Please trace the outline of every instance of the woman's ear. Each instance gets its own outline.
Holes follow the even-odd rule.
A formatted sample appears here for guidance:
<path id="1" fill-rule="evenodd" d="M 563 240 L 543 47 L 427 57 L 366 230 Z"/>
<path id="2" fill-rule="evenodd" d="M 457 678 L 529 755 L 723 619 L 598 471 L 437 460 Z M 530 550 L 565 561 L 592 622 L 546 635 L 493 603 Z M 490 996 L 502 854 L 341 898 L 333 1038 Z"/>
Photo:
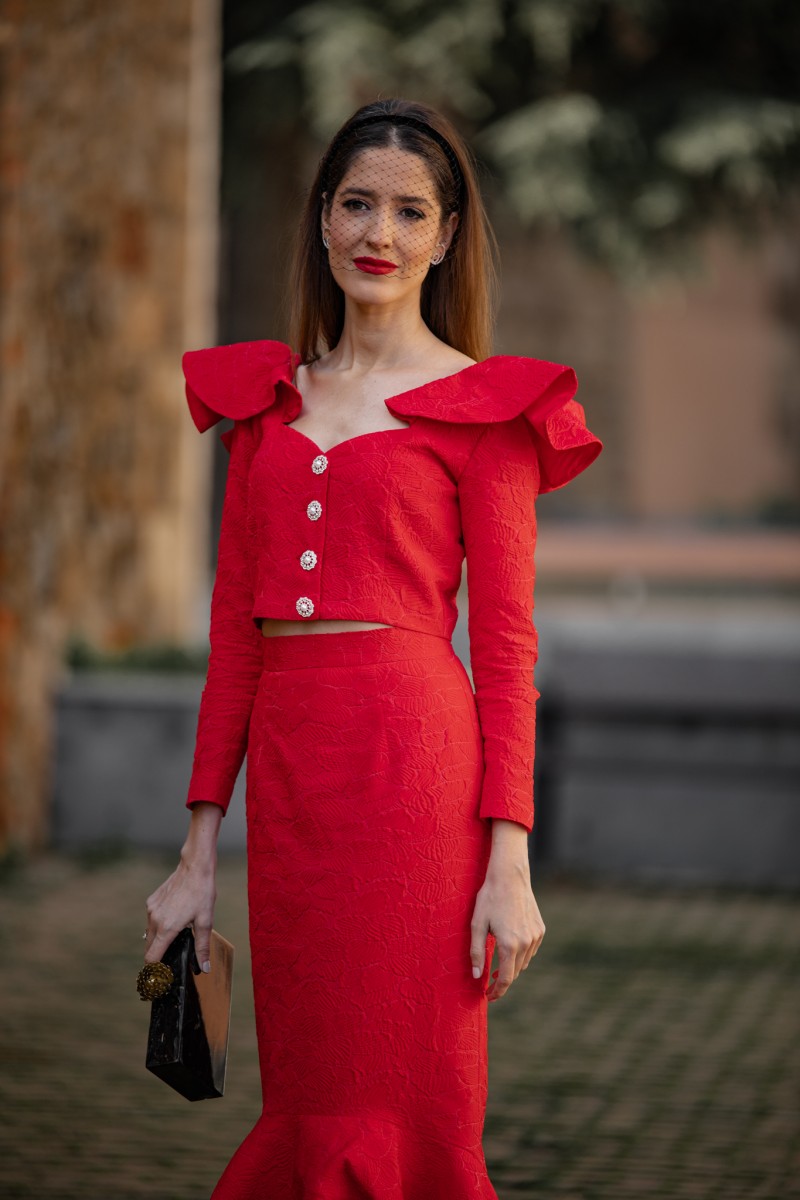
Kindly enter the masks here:
<path id="1" fill-rule="evenodd" d="M 329 227 L 329 217 L 327 192 L 322 192 L 322 199 L 321 224 L 321 233 L 324 243 L 329 237 L 330 230 Z"/>
<path id="2" fill-rule="evenodd" d="M 440 236 L 437 245 L 443 246 L 443 254 L 447 252 L 454 236 L 459 220 L 459 214 L 455 212 L 451 212 L 442 226 Z"/>

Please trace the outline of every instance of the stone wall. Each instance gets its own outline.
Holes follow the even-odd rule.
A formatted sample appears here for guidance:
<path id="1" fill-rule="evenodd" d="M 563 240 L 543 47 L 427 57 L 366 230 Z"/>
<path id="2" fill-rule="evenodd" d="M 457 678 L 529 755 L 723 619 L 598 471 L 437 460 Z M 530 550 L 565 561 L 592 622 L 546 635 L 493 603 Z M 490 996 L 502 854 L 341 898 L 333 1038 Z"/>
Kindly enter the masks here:
<path id="1" fill-rule="evenodd" d="M 535 235 L 500 227 L 504 293 L 498 329 L 500 352 L 536 356 L 573 364 L 580 380 L 578 399 L 584 404 L 590 426 L 604 441 L 604 451 L 592 468 L 561 493 L 544 498 L 541 515 L 561 513 L 661 523 L 680 522 L 737 523 L 780 512 L 800 514 L 800 341 L 797 336 L 800 259 L 797 221 L 772 230 L 749 248 L 717 229 L 699 245 L 697 275 L 654 278 L 649 285 L 630 290 L 579 257 L 563 236 Z"/>
<path id="2" fill-rule="evenodd" d="M 50 780 L 51 700 L 69 634 L 80 634 L 104 650 L 201 634 L 204 616 L 210 452 L 187 419 L 180 366 L 182 350 L 215 341 L 220 0 L 146 0 L 112 5 L 103 0 L 2 0 L 0 7 L 0 353 L 2 364 L 0 427 L 0 848 L 38 845 L 45 837 Z"/>
<path id="3" fill-rule="evenodd" d="M 784 511 L 800 515 L 800 344 L 798 320 L 800 293 L 800 224 L 772 228 L 760 243 L 747 247 L 718 231 L 705 241 L 704 273 L 689 283 L 666 282 L 629 308 L 629 359 L 630 398 L 628 424 L 631 459 L 631 510 L 640 518 L 728 521 Z"/>

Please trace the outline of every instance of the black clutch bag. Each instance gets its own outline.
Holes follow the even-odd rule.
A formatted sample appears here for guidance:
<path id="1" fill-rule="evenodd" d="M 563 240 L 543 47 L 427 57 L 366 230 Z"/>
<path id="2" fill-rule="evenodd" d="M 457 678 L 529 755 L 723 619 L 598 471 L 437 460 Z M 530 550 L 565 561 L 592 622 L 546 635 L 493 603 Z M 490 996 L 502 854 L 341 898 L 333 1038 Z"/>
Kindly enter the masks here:
<path id="1" fill-rule="evenodd" d="M 233 958 L 234 946 L 213 930 L 211 936 L 210 973 L 203 973 L 197 960 L 192 928 L 185 928 L 173 941 L 160 963 L 148 964 L 140 971 L 137 986 L 142 999 L 152 1001 L 145 1067 L 190 1101 L 221 1097 L 224 1093 L 230 1020 Z"/>

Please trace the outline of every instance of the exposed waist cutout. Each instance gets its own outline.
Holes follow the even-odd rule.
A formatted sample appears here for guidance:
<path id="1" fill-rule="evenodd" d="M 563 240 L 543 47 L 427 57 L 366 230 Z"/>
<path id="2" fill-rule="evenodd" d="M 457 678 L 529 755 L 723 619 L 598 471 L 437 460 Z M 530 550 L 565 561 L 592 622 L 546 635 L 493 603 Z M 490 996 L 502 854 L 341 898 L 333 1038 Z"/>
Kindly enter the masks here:
<path id="1" fill-rule="evenodd" d="M 385 623 L 370 622 L 344 619 L 322 619 L 310 622 L 269 618 L 262 618 L 261 631 L 264 637 L 282 636 L 309 633 L 329 633 L 363 629 L 388 628 L 393 627 Z"/>
<path id="2" fill-rule="evenodd" d="M 267 636 L 262 638 L 264 671 L 309 668 L 318 670 L 324 666 L 342 666 L 349 670 L 373 664 L 401 661 L 420 664 L 419 670 L 439 669 L 441 664 L 461 672 L 465 671 L 447 637 L 390 625 L 351 621 L 352 631 L 339 636 L 335 631 L 322 632 L 319 636 Z M 310 622 L 303 629 L 303 633 L 314 633 L 314 625 L 321 622 Z"/>

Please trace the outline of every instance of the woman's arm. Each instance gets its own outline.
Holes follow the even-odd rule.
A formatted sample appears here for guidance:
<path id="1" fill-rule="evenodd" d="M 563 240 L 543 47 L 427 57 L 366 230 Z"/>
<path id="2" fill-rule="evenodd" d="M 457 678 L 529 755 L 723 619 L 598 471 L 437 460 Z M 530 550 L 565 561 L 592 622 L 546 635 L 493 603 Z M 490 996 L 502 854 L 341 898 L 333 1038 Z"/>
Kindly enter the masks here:
<path id="1" fill-rule="evenodd" d="M 197 801 L 211 801 L 227 811 L 233 788 L 246 754 L 250 718 L 263 663 L 263 638 L 252 618 L 254 596 L 253 577 L 254 569 L 247 537 L 247 503 L 250 467 L 258 443 L 253 421 L 237 421 L 232 431 L 222 436 L 230 452 L 218 547 L 216 572 L 210 611 L 210 651 L 207 675 L 199 709 L 193 766 L 186 804 L 191 808 Z"/>
<path id="2" fill-rule="evenodd" d="M 484 743 L 485 771 L 479 815 L 517 822 L 529 832 L 533 829 L 533 775 L 536 703 L 539 694 L 534 685 L 534 670 L 538 655 L 538 637 L 533 621 L 535 573 L 536 515 L 539 469 L 535 444 L 528 422 L 523 417 L 486 426 L 458 480 L 458 494 L 467 567 L 470 659 L 477 706 Z"/>
<path id="3" fill-rule="evenodd" d="M 210 618 L 210 654 L 207 674 L 199 709 L 194 758 L 186 803 L 191 811 L 189 828 L 176 871 L 147 899 L 148 933 L 145 961 L 158 962 L 176 935 L 187 925 L 193 925 L 197 957 L 206 970 L 216 894 L 216 851 L 219 828 L 230 801 L 233 787 L 246 753 L 250 718 L 263 662 L 263 639 L 252 619 L 253 596 L 252 569 L 247 538 L 247 499 L 249 472 L 256 445 L 251 422 L 240 421 L 223 438 L 230 452 Z"/>
<path id="4" fill-rule="evenodd" d="M 487 993 L 489 1000 L 498 999 L 528 964 L 546 932 L 531 887 L 527 834 L 533 829 L 533 772 L 535 741 L 535 707 L 539 694 L 534 685 L 534 669 L 538 655 L 538 640 L 533 618 L 536 530 L 535 502 L 539 483 L 539 467 L 534 440 L 525 418 L 487 425 L 459 479 L 459 500 L 467 565 L 470 656 L 478 712 L 484 743 L 485 774 L 478 814 L 492 820 L 492 844 L 485 882 L 478 894 L 472 922 L 471 960 L 478 975 L 482 974 L 487 929 L 495 933 L 499 958 L 498 977 Z"/>

